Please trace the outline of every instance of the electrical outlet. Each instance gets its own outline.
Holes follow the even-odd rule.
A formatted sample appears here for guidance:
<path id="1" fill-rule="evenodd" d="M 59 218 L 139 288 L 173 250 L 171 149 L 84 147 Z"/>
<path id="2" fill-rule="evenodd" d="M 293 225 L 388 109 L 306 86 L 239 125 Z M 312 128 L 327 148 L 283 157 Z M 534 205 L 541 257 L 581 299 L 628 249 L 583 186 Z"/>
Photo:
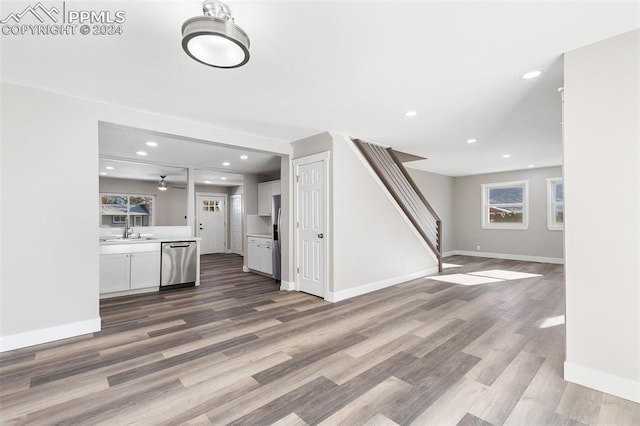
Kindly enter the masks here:
<path id="1" fill-rule="evenodd" d="M 477 251 L 480 251 L 481 246 L 479 245 L 477 245 L 476 248 Z"/>

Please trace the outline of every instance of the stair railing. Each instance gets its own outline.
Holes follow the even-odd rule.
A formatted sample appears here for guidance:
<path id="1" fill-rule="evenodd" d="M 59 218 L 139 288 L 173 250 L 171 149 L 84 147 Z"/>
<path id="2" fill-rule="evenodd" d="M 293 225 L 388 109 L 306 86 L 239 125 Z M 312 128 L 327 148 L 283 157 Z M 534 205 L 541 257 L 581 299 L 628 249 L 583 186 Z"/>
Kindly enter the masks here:
<path id="1" fill-rule="evenodd" d="M 353 141 L 399 206 L 420 235 L 433 252 L 437 259 L 439 272 L 442 272 L 442 223 L 438 215 L 426 199 L 421 191 L 393 150 L 382 146 L 365 142 L 359 139 L 352 139 Z"/>

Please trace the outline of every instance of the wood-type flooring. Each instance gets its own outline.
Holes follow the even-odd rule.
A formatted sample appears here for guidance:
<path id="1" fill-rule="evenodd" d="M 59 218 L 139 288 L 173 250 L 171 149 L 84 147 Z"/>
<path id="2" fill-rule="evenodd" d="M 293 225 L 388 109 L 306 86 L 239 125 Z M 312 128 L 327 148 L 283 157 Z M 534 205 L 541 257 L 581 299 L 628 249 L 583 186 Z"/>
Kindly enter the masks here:
<path id="1" fill-rule="evenodd" d="M 557 265 L 455 256 L 444 260 L 449 265 L 439 277 L 418 279 L 369 294 L 332 304 L 305 293 L 284 292 L 270 279 L 242 271 L 239 255 L 207 255 L 202 258 L 202 286 L 197 288 L 103 300 L 100 305 L 102 332 L 0 354 L 0 424 L 206 425 L 211 424 L 263 425 L 397 425 L 640 425 L 640 405 L 562 380 L 564 353 L 564 279 L 562 266 Z"/>

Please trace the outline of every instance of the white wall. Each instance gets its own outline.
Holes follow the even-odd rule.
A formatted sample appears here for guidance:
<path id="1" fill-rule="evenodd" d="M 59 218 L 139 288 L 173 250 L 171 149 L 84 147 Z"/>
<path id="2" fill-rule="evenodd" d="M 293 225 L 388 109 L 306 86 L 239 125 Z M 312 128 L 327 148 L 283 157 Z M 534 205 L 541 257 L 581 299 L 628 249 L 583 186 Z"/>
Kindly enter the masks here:
<path id="1" fill-rule="evenodd" d="M 405 280 L 414 274 L 418 276 L 435 272 L 438 263 L 430 251 L 387 194 L 386 191 L 373 175 L 350 139 L 341 135 L 334 135 L 333 152 L 333 261 L 333 292 L 339 295 L 358 293 L 358 287 L 375 288 L 375 283 L 381 283 L 387 280 L 397 283 Z"/>
<path id="2" fill-rule="evenodd" d="M 567 344 L 565 379 L 640 402 L 640 82 L 640 29 L 565 54 L 564 97 L 564 148 L 566 240 L 566 289 L 567 299 L 566 318 Z"/>
<path id="3" fill-rule="evenodd" d="M 216 128 L 206 124 L 66 96 L 2 82 L 1 89 L 2 152 L 1 163 L 1 217 L 0 232 L 2 236 L 0 291 L 0 349 L 4 350 L 99 330 L 98 292 L 98 191 L 98 122 L 103 121 L 214 142 L 288 155 L 291 150 L 289 145 L 277 141 Z M 60 191 L 43 191 L 42 179 L 51 179 L 70 196 L 61 196 Z M 50 210 L 57 214 L 41 214 Z"/>
<path id="4" fill-rule="evenodd" d="M 453 220 L 453 186 L 454 178 L 452 177 L 409 168 L 411 163 L 404 164 L 410 175 L 429 203 L 438 215 L 442 223 L 442 248 L 443 254 L 455 250 L 454 239 L 455 228 Z"/>
<path id="5" fill-rule="evenodd" d="M 455 249 L 461 253 L 476 252 L 479 244 L 481 253 L 505 257 L 561 263 L 563 258 L 563 232 L 547 230 L 547 178 L 562 177 L 562 167 L 549 167 L 506 172 L 455 177 L 453 188 L 454 195 L 453 214 L 455 230 L 454 241 Z M 529 181 L 529 226 L 527 230 L 482 229 L 482 197 L 481 184 L 520 181 Z"/>

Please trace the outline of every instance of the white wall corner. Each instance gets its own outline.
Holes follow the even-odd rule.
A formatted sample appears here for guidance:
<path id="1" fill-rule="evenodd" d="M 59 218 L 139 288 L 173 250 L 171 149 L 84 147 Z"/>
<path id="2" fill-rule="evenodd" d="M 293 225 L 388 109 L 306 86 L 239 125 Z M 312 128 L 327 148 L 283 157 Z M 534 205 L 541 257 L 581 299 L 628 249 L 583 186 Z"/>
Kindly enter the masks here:
<path id="1" fill-rule="evenodd" d="M 513 254 L 498 253 L 474 251 L 454 250 L 446 254 L 447 256 L 454 255 L 459 255 L 477 257 L 493 258 L 500 259 L 535 262 L 541 263 L 564 264 L 564 258 L 534 256 Z"/>
<path id="2" fill-rule="evenodd" d="M 640 382 L 583 366 L 565 361 L 564 366 L 564 379 L 568 381 L 581 385 L 629 400 L 640 403 Z"/>
<path id="3" fill-rule="evenodd" d="M 292 291 L 296 290 L 295 287 L 295 283 L 293 282 L 286 281 L 282 280 L 280 290 L 283 291 Z"/>
<path id="4" fill-rule="evenodd" d="M 438 273 L 438 267 L 436 266 L 431 268 L 416 272 L 400 276 L 385 279 L 360 285 L 359 286 L 335 292 L 329 291 L 325 300 L 332 302 L 336 302 L 376 291 L 391 286 Z"/>
<path id="5" fill-rule="evenodd" d="M 0 337 L 0 352 L 3 352 L 54 341 L 78 336 L 90 333 L 101 331 L 101 319 L 99 317 L 94 319 L 83 321 L 52 327 Z"/>

